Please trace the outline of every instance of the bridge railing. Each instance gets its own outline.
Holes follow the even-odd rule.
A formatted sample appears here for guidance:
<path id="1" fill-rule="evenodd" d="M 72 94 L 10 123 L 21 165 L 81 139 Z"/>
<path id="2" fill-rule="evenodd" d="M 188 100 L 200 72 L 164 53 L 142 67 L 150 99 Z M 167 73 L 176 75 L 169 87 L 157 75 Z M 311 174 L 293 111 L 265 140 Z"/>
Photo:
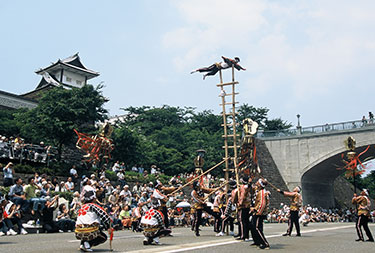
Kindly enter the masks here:
<path id="1" fill-rule="evenodd" d="M 260 130 L 257 132 L 256 137 L 261 138 L 276 138 L 292 136 L 300 135 L 315 134 L 329 133 L 330 132 L 348 130 L 362 128 L 371 126 L 375 126 L 375 121 L 370 119 L 371 120 L 361 120 L 345 122 L 329 124 L 313 126 L 311 127 L 303 127 L 292 129 L 288 129 L 272 131 L 266 131 Z"/>

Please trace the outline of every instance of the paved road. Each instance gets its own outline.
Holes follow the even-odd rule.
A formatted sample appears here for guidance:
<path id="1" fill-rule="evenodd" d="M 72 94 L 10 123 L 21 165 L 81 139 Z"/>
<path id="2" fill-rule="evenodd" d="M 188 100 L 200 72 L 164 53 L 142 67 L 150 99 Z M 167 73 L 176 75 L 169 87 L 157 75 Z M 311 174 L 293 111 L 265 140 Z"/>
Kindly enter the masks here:
<path id="1" fill-rule="evenodd" d="M 283 237 L 280 235 L 286 231 L 286 224 L 265 224 L 265 233 L 271 246 L 271 251 L 278 252 L 369 252 L 375 253 L 375 243 L 365 242 L 355 242 L 356 236 L 355 228 L 353 223 L 320 223 L 316 224 L 311 224 L 307 227 L 302 227 L 302 237 Z M 215 237 L 211 227 L 209 228 L 203 228 L 200 237 L 195 237 L 189 228 L 177 228 L 173 229 L 173 237 L 161 238 L 163 245 L 155 246 L 143 246 L 142 242 L 143 238 L 142 234 L 129 231 L 124 231 L 116 232 L 113 243 L 114 252 L 127 252 L 136 253 L 140 252 L 149 253 L 164 252 L 162 253 L 183 252 L 209 252 L 222 253 L 258 252 L 262 251 L 256 248 L 250 247 L 250 243 L 239 242 L 230 237 Z M 31 234 L 23 236 L 6 236 L 0 237 L 0 252 L 4 253 L 9 252 L 15 253 L 20 252 L 26 253 L 31 252 L 45 253 L 49 252 L 58 253 L 78 252 L 79 242 L 75 238 L 73 233 L 59 233 L 57 234 Z M 109 244 L 106 243 L 95 248 L 95 252 L 108 252 Z M 375 234 L 375 224 L 371 224 L 370 228 L 373 234 Z"/>

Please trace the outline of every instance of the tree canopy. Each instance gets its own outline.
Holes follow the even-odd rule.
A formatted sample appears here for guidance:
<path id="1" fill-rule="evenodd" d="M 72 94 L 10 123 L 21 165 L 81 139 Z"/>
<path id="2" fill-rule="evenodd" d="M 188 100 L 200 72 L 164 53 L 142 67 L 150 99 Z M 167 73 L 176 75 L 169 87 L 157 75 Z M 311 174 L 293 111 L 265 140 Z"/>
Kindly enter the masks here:
<path id="1" fill-rule="evenodd" d="M 44 93 L 36 108 L 26 111 L 16 113 L 15 117 L 16 123 L 20 130 L 19 134 L 31 142 L 38 143 L 42 140 L 49 144 L 57 147 L 60 153 L 63 146 L 72 143 L 75 134 L 73 128 L 80 131 L 91 132 L 95 130 L 95 122 L 102 121 L 107 117 L 107 111 L 103 106 L 107 100 L 102 94 L 100 90 L 103 86 L 99 86 L 95 88 L 91 85 L 86 85 L 80 88 L 65 89 L 61 87 L 57 87 Z"/>
<path id="2" fill-rule="evenodd" d="M 135 164 L 147 167 L 155 164 L 164 170 L 166 174 L 175 174 L 180 172 L 189 171 L 194 167 L 193 162 L 197 149 L 203 149 L 207 151 L 205 158 L 207 167 L 211 167 L 221 160 L 224 155 L 223 151 L 222 126 L 222 116 L 214 114 L 212 111 L 208 110 L 201 112 L 196 112 L 195 108 L 187 107 L 183 108 L 164 105 L 161 107 L 147 107 L 149 106 L 123 108 L 125 114 L 122 121 L 117 123 L 113 136 L 114 142 L 116 149 L 113 153 L 114 159 L 123 161 L 131 167 Z M 245 104 L 239 107 L 239 118 L 240 122 L 244 119 L 249 117 L 258 122 L 264 129 L 273 130 L 289 128 L 291 125 L 280 119 L 268 119 L 267 114 L 270 109 L 264 108 L 258 108 Z"/>
<path id="3" fill-rule="evenodd" d="M 112 136 L 115 148 L 112 154 L 114 160 L 123 161 L 129 167 L 136 165 L 148 168 L 154 164 L 163 169 L 165 173 L 170 175 L 182 172 L 191 171 L 194 167 L 193 160 L 197 154 L 195 150 L 202 149 L 206 150 L 205 161 L 205 167 L 211 167 L 220 161 L 224 155 L 223 147 L 223 139 L 222 116 L 216 114 L 209 110 L 198 112 L 193 107 L 176 107 L 166 105 L 159 107 L 153 107 L 147 106 L 123 108 L 124 112 L 123 119 L 115 124 Z M 74 88 L 69 90 L 59 87 L 46 92 L 42 97 L 37 107 L 33 109 L 1 112 L 0 132 L 4 134 L 24 137 L 28 142 L 35 143 L 43 142 L 58 148 L 60 155 L 64 146 L 72 146 L 76 140 L 73 129 L 86 133 L 97 134 L 97 123 L 102 122 L 107 118 L 107 111 L 104 107 L 106 99 L 101 92 L 101 86 L 95 87 L 87 85 L 80 89 Z M 280 119 L 269 119 L 267 115 L 270 109 L 265 108 L 257 108 L 244 103 L 239 108 L 238 122 L 241 123 L 244 118 L 251 118 L 258 122 L 263 129 L 272 130 L 290 128 L 290 124 Z M 237 133 L 242 133 L 240 127 Z"/>

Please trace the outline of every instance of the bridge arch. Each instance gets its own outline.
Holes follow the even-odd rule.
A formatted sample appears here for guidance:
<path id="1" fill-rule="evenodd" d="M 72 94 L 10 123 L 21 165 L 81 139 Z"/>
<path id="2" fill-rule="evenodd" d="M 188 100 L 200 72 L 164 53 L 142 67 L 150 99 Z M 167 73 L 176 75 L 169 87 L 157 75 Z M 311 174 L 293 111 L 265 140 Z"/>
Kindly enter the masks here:
<path id="1" fill-rule="evenodd" d="M 335 207 L 334 180 L 339 176 L 345 172 L 337 168 L 343 167 L 342 156 L 346 151 L 343 144 L 343 147 L 328 153 L 311 163 L 302 170 L 301 182 L 304 204 L 309 204 L 313 206 L 320 206 L 326 208 Z M 357 147 L 355 151 L 359 154 L 363 151 L 370 145 L 370 149 L 360 157 L 362 161 L 369 157 L 374 155 L 375 148 L 373 147 L 374 141 L 372 140 L 367 140 L 357 143 Z"/>

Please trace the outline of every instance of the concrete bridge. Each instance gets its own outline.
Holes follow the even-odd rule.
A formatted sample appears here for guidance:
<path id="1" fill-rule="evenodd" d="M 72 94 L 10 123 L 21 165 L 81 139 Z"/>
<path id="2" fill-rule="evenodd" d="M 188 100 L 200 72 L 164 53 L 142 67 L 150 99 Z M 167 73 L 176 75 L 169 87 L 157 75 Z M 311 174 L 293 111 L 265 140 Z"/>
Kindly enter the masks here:
<path id="1" fill-rule="evenodd" d="M 334 207 L 335 203 L 333 187 L 334 180 L 345 171 L 337 169 L 343 167 L 342 155 L 346 150 L 344 143 L 345 139 L 350 136 L 354 137 L 356 141 L 356 149 L 357 155 L 371 145 L 368 151 L 360 157 L 362 161 L 371 156 L 375 156 L 375 125 L 371 122 L 353 121 L 342 123 L 305 128 L 300 128 L 278 132 L 263 132 L 258 133 L 258 137 L 264 141 L 288 188 L 291 190 L 298 185 L 302 186 L 302 192 L 305 204 L 324 207 Z"/>

